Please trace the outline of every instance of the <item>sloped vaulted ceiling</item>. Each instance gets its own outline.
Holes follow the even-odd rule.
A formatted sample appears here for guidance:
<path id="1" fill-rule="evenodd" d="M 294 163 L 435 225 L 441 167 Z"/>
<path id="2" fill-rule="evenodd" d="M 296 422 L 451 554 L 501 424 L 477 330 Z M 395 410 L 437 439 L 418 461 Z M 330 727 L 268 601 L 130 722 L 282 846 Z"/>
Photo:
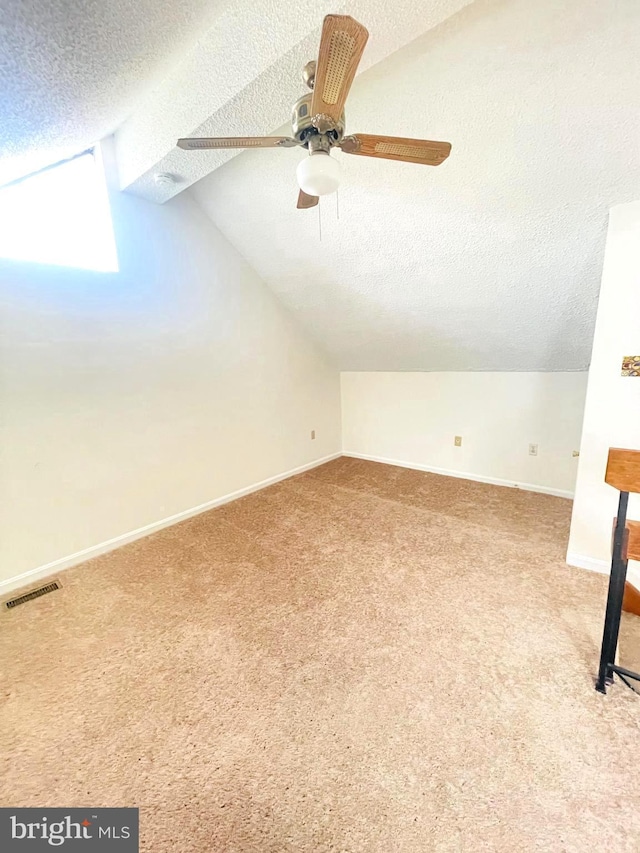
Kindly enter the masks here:
<path id="1" fill-rule="evenodd" d="M 153 90 L 117 132 L 116 139 L 122 187 L 155 201 L 164 201 L 238 154 L 223 151 L 186 153 L 174 147 L 176 139 L 182 136 L 265 135 L 289 120 L 294 101 L 307 91 L 300 78 L 303 65 L 316 56 L 323 17 L 329 12 L 348 13 L 366 24 L 371 33 L 360 71 L 372 66 L 469 4 L 472 0 L 392 0 L 316 0 L 312 3 L 282 2 L 278 0 L 228 0 L 210 29 L 204 31 L 196 44 L 186 54 L 160 86 Z M 157 186 L 153 179 L 159 171 L 169 172 L 179 179 L 174 186 Z"/>
<path id="2" fill-rule="evenodd" d="M 193 192 L 208 214 L 344 370 L 582 370 L 588 365 L 599 284 L 608 207 L 640 197 L 640 4 L 635 0 L 349 0 L 297 4 L 268 0 L 113 0 L 0 0 L 3 45 L 0 63 L 0 182 L 78 151 L 114 130 L 122 188 L 159 203 L 184 190 Z M 318 233 L 318 210 L 296 211 L 295 165 L 303 154 L 298 150 L 184 152 L 174 147 L 178 135 L 268 134 L 284 127 L 294 100 L 303 92 L 299 70 L 316 52 L 322 18 L 328 12 L 352 13 L 372 34 L 347 106 L 347 131 L 444 139 L 454 144 L 450 159 L 437 169 L 336 154 L 344 169 L 338 221 L 333 196 L 322 201 L 322 242 Z M 157 172 L 171 172 L 177 179 L 173 185 L 155 183 Z"/>
<path id="3" fill-rule="evenodd" d="M 222 0 L 28 0 L 0 0 L 0 185 L 56 161 L 76 154 L 114 131 L 140 103 L 140 99 L 163 80 L 202 31 L 215 23 Z"/>
<path id="4" fill-rule="evenodd" d="M 347 132 L 374 132 L 449 140 L 453 146 L 450 158 L 437 169 L 337 154 L 343 168 L 338 221 L 334 196 L 321 201 L 322 235 L 319 239 L 317 210 L 296 211 L 295 167 L 300 151 L 244 152 L 200 182 L 193 191 L 212 219 L 345 370 L 580 370 L 589 363 L 609 206 L 640 197 L 640 5 L 634 0 L 480 0 L 357 78 L 347 105 Z"/>

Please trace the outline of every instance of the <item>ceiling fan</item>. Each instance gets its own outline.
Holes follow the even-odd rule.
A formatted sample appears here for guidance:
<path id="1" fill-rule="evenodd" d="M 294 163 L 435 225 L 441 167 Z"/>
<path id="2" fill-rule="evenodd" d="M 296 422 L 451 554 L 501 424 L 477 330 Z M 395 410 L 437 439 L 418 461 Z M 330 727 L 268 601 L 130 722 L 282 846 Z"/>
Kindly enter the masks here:
<path id="1" fill-rule="evenodd" d="M 298 164 L 297 177 L 300 189 L 297 207 L 301 209 L 310 208 L 318 204 L 319 196 L 337 191 L 340 177 L 339 163 L 329 155 L 335 145 L 348 154 L 437 166 L 449 157 L 451 143 L 407 138 L 361 134 L 345 136 L 344 106 L 369 35 L 366 28 L 349 16 L 330 14 L 324 19 L 317 61 L 309 61 L 303 71 L 303 79 L 312 92 L 301 97 L 294 105 L 292 119 L 292 136 L 205 138 L 182 138 L 176 143 L 180 148 L 188 150 L 279 147 L 286 148 L 297 146 L 307 148 L 310 156 Z"/>

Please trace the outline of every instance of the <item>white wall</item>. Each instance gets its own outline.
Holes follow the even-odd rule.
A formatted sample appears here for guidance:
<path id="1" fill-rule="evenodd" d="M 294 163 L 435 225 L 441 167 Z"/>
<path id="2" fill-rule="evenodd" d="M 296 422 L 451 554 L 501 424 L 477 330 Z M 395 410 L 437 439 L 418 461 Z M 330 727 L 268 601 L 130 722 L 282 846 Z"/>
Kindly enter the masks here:
<path id="1" fill-rule="evenodd" d="M 224 238 L 187 193 L 162 207 L 113 191 L 112 202 L 121 273 L 108 274 L 0 261 L 0 419 L 2 450 L 0 469 L 0 582 L 340 450 L 340 397 L 338 372 L 300 330 L 255 273 Z"/>
<path id="2" fill-rule="evenodd" d="M 579 448 L 586 382 L 585 373 L 381 372 L 341 373 L 343 433 L 344 452 L 450 473 L 569 494 L 573 491 L 577 462 L 571 453 Z M 538 456 L 529 456 L 529 444 L 538 444 Z M 462 436 L 462 447 L 454 447 L 454 435 Z"/>
<path id="3" fill-rule="evenodd" d="M 609 571 L 611 524 L 616 513 L 618 492 L 603 481 L 609 447 L 640 449 L 640 378 L 621 376 L 622 356 L 640 354 L 640 201 L 611 208 L 600 295 L 585 409 L 584 424 L 569 547 L 568 563 Z M 629 518 L 640 519 L 640 496 L 630 496 Z M 630 578 L 640 587 L 640 564 L 630 565 Z"/>

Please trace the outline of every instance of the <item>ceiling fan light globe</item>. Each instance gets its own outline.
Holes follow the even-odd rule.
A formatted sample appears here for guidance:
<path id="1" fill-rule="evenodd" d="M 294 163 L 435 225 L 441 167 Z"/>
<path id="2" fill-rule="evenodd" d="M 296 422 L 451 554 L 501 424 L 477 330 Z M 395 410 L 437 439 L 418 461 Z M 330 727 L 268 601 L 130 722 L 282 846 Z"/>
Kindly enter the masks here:
<path id="1" fill-rule="evenodd" d="M 335 192 L 338 188 L 340 181 L 340 167 L 337 161 L 326 152 L 318 151 L 303 159 L 297 167 L 297 178 L 300 188 L 310 196 L 319 196 Z"/>

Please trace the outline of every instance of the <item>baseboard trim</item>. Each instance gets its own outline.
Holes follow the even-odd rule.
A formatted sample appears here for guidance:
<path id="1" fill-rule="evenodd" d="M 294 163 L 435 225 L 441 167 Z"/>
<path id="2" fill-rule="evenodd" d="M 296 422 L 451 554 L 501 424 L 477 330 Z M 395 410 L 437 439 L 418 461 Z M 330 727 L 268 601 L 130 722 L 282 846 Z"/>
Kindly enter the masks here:
<path id="1" fill-rule="evenodd" d="M 343 456 L 371 461 L 457 478 L 523 490 L 536 492 L 569 499 L 573 499 L 574 495 L 573 491 L 568 491 L 539 485 L 523 483 L 446 469 L 399 460 L 347 451 L 343 451 Z"/>
<path id="2" fill-rule="evenodd" d="M 575 567 L 602 574 L 609 574 L 610 570 L 610 562 L 605 560 L 597 559 L 570 552 L 567 552 L 566 561 L 569 566 Z"/>
<path id="3" fill-rule="evenodd" d="M 19 588 L 39 581 L 51 575 L 65 570 L 88 560 L 94 558 L 165 528 L 232 501 L 304 472 L 320 466 L 341 456 L 341 451 L 300 466 L 176 514 L 72 554 L 0 582 L 0 597 Z"/>
<path id="4" fill-rule="evenodd" d="M 610 560 L 603 560 L 588 557 L 571 552 L 566 555 L 566 561 L 569 566 L 580 568 L 599 573 L 608 575 L 610 572 Z M 629 561 L 626 580 L 628 584 L 635 588 L 636 590 L 640 590 L 640 564 L 636 561 Z"/>

